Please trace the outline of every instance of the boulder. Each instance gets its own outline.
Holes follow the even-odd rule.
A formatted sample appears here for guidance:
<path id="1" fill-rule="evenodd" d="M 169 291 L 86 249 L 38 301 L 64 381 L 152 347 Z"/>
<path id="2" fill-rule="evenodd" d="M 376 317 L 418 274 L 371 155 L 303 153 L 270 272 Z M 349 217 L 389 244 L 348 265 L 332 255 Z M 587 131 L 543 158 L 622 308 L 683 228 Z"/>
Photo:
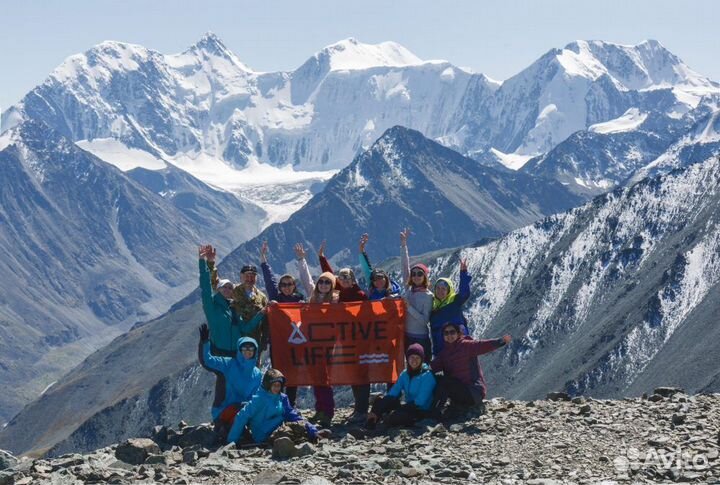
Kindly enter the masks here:
<path id="1" fill-rule="evenodd" d="M 676 394 L 679 393 L 684 393 L 684 390 L 682 388 L 666 387 L 657 387 L 659 388 L 655 388 L 654 393 L 655 394 L 665 397 L 671 397 Z"/>
<path id="2" fill-rule="evenodd" d="M 129 464 L 138 465 L 144 463 L 150 454 L 154 454 L 156 455 L 162 453 L 159 447 L 153 440 L 146 438 L 136 438 L 132 439 L 129 439 L 119 445 L 115 451 L 115 456 L 117 459 Z"/>
<path id="3" fill-rule="evenodd" d="M 273 458 L 281 460 L 290 458 L 296 456 L 296 449 L 294 443 L 290 438 L 286 437 L 282 437 L 277 439 L 273 442 Z"/>
<path id="4" fill-rule="evenodd" d="M 552 401 L 570 401 L 571 399 L 568 393 L 564 392 L 551 392 L 546 395 L 546 399 Z"/>

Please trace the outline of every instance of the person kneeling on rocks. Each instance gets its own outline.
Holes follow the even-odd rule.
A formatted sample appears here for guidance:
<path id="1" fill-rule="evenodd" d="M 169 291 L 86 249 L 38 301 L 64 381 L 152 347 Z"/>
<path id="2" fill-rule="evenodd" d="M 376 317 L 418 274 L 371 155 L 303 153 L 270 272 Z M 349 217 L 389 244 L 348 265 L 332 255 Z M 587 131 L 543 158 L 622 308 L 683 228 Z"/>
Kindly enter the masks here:
<path id="1" fill-rule="evenodd" d="M 476 340 L 469 336 L 462 334 L 460 324 L 449 322 L 442 326 L 442 333 L 445 345 L 439 354 L 431 361 L 430 366 L 433 372 L 442 372 L 443 376 L 437 376 L 437 387 L 435 393 L 435 412 L 445 419 L 452 419 L 473 406 L 482 405 L 486 392 L 486 386 L 481 366 L 477 357 L 503 347 L 511 341 L 510 334 L 497 339 Z M 449 407 L 445 408 L 448 398 L 451 403 Z"/>
<path id="2" fill-rule="evenodd" d="M 433 392 L 436 386 L 436 379 L 429 366 L 423 362 L 425 358 L 423 346 L 419 342 L 409 346 L 406 352 L 407 368 L 401 374 L 386 396 L 378 399 L 374 403 L 368 416 L 367 427 L 373 429 L 378 421 L 382 420 L 389 426 L 409 426 L 420 420 L 429 417 L 429 413 L 433 399 Z M 405 404 L 400 403 L 400 394 L 404 394 Z"/>
<path id="3" fill-rule="evenodd" d="M 233 423 L 235 416 L 246 403 L 250 401 L 260 386 L 262 374 L 256 365 L 257 342 L 252 337 L 243 337 L 237 340 L 237 352 L 235 357 L 227 357 L 215 356 L 211 354 L 210 332 L 207 323 L 199 327 L 200 339 L 198 357 L 201 365 L 212 372 L 222 374 L 224 386 L 216 389 L 215 397 L 211 410 L 215 431 L 223 441 L 227 435 Z"/>
<path id="4" fill-rule="evenodd" d="M 325 437 L 329 434 L 329 430 L 319 430 L 312 424 L 304 420 L 298 411 L 290 405 L 287 395 L 282 392 L 285 385 L 285 376 L 277 369 L 268 369 L 263 376 L 261 387 L 246 406 L 236 415 L 233 425 L 228 436 L 228 442 L 238 443 L 243 436 L 246 427 L 255 443 L 261 443 L 271 438 L 287 436 L 296 441 L 308 440 L 315 441 L 320 437 Z"/>

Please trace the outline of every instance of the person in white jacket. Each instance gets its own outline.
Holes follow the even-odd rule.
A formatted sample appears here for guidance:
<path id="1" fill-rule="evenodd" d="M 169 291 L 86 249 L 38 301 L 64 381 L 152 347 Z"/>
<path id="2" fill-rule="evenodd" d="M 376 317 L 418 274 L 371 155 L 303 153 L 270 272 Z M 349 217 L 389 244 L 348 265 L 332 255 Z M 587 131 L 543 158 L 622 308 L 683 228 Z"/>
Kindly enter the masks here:
<path id="1" fill-rule="evenodd" d="M 425 363 L 432 357 L 429 320 L 433 305 L 433 294 L 429 289 L 429 270 L 425 264 L 417 263 L 411 266 L 407 244 L 407 239 L 410 232 L 407 228 L 400 233 L 401 253 L 401 267 L 405 284 L 403 296 L 407 307 L 405 331 L 405 351 L 411 345 L 417 343 L 423 347 Z"/>

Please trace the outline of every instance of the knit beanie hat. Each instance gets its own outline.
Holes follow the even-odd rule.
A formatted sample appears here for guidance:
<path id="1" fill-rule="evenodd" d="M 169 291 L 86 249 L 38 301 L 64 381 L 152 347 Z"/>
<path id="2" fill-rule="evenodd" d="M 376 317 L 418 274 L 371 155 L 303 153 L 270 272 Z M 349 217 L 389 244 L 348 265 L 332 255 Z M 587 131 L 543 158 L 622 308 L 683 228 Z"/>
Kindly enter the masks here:
<path id="1" fill-rule="evenodd" d="M 415 344 L 410 345 L 407 350 L 406 353 L 406 359 L 407 359 L 412 355 L 418 355 L 424 362 L 425 356 L 424 350 L 422 346 L 422 345 L 418 343 L 413 343 Z"/>

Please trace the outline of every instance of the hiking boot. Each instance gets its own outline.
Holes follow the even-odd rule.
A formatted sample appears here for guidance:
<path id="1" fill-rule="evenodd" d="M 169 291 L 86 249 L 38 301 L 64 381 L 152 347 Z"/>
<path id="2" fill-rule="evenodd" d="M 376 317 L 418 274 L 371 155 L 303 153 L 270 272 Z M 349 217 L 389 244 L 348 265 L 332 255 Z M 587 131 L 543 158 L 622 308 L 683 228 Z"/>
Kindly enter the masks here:
<path id="1" fill-rule="evenodd" d="M 349 417 L 348 416 L 347 423 L 352 424 L 362 424 L 366 423 L 368 417 L 368 413 L 363 412 L 355 410 Z"/>
<path id="2" fill-rule="evenodd" d="M 313 416 L 309 418 L 309 421 L 319 425 L 323 428 L 330 428 L 332 421 L 332 416 L 328 416 L 325 412 L 321 411 L 317 411 Z"/>

